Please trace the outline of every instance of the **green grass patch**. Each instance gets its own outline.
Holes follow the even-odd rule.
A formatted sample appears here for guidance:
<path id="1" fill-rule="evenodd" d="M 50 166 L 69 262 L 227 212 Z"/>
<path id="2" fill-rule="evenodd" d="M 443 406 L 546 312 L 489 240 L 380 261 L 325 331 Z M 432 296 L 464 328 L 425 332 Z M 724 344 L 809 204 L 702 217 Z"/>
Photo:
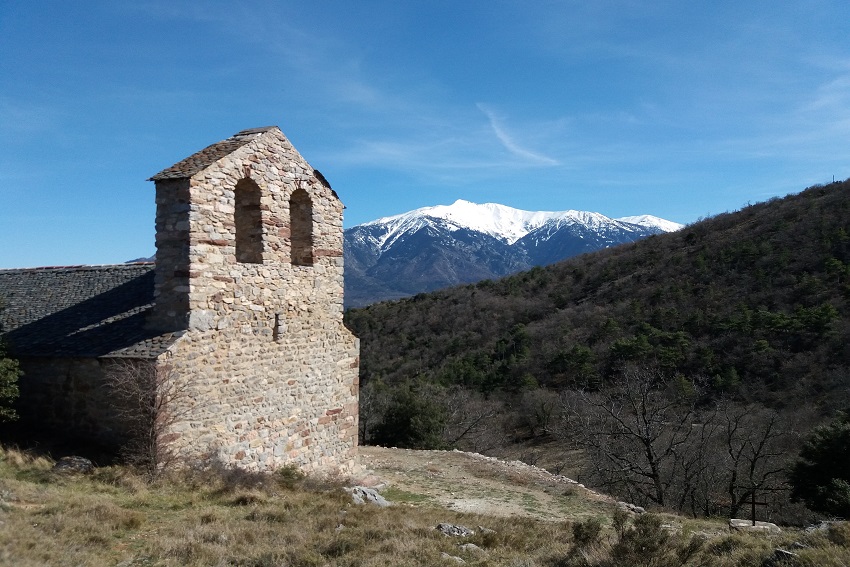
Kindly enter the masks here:
<path id="1" fill-rule="evenodd" d="M 389 501 L 393 503 L 422 504 L 436 502 L 431 496 L 407 491 L 393 487 L 388 487 L 381 492 L 382 496 Z"/>

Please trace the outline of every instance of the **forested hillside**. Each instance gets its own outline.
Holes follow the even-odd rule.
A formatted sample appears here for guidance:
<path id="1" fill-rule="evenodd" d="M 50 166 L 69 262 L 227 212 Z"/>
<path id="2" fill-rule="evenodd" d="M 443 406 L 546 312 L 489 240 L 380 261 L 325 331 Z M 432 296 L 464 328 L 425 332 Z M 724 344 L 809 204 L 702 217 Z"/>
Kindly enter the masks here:
<path id="1" fill-rule="evenodd" d="M 822 502 L 840 502 L 840 515 L 850 514 L 850 474 L 820 457 L 820 434 L 840 441 L 825 454 L 850 454 L 850 437 L 840 437 L 850 419 L 846 413 L 803 445 L 813 428 L 846 410 L 850 373 L 850 181 L 821 186 L 696 223 L 676 232 L 589 254 L 514 276 L 348 311 L 347 323 L 361 339 L 361 441 L 417 448 L 452 446 L 545 463 L 552 471 L 567 470 L 587 484 L 639 504 L 693 514 L 740 516 L 754 498 L 766 500 L 765 517 L 791 522 L 809 521 L 817 511 L 836 513 Z M 828 468 L 817 483 L 804 471 Z M 814 508 L 808 511 L 790 497 L 793 493 Z"/>
<path id="2" fill-rule="evenodd" d="M 626 363 L 647 363 L 668 372 L 701 379 L 707 394 L 764 402 L 774 407 L 809 401 L 820 403 L 824 412 L 844 406 L 850 368 L 850 180 L 819 187 L 697 222 L 673 234 L 660 235 L 495 281 L 488 281 L 349 311 L 345 320 L 362 341 L 361 377 L 363 385 L 376 378 L 390 384 L 410 379 L 463 386 L 482 392 L 517 391 L 538 385 L 554 389 L 601 386 Z"/>

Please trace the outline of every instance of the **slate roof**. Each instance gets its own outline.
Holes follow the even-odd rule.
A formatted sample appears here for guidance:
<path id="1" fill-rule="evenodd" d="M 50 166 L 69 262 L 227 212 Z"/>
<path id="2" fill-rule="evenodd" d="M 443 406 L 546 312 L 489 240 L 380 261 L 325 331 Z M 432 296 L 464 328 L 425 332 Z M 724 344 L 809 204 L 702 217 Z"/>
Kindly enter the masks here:
<path id="1" fill-rule="evenodd" d="M 201 171 L 254 139 L 263 133 L 278 127 L 276 126 L 265 127 L 242 130 L 231 137 L 211 145 L 152 176 L 149 180 L 153 181 L 188 178 Z"/>
<path id="2" fill-rule="evenodd" d="M 115 265 L 33 268 L 0 270 L 0 302 L 4 306 L 0 311 L 0 335 L 8 345 L 10 354 L 19 357 L 113 357 L 152 358 L 164 352 L 180 334 L 158 332 L 145 329 L 145 315 L 152 308 L 154 292 L 154 263 L 136 263 Z"/>

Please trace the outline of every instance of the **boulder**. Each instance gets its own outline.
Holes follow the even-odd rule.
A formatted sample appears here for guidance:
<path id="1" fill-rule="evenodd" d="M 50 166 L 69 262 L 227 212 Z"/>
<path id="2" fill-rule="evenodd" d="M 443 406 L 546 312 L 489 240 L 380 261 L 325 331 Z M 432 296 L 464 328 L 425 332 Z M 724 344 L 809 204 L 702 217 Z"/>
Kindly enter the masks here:
<path id="1" fill-rule="evenodd" d="M 618 507 L 626 511 L 639 515 L 643 514 L 647 511 L 644 508 L 633 504 L 622 501 L 618 501 L 617 504 Z"/>
<path id="2" fill-rule="evenodd" d="M 474 531 L 464 526 L 445 523 L 439 523 L 436 528 L 442 533 L 447 536 L 460 537 L 468 537 L 474 535 Z"/>
<path id="3" fill-rule="evenodd" d="M 776 525 L 770 522 L 756 521 L 754 526 L 752 520 L 738 519 L 733 518 L 729 520 L 729 524 L 730 530 L 735 531 L 762 533 L 769 533 L 773 534 L 781 532 L 781 529 Z"/>
<path id="4" fill-rule="evenodd" d="M 371 503 L 380 507 L 386 507 L 391 505 L 391 503 L 378 493 L 376 489 L 362 486 L 356 486 L 349 488 L 345 488 L 346 492 L 350 493 L 355 504 L 360 504 Z"/>
<path id="5" fill-rule="evenodd" d="M 90 459 L 78 456 L 64 456 L 53 466 L 53 471 L 64 474 L 72 474 L 76 473 L 85 474 L 91 473 L 94 469 L 94 465 Z"/>

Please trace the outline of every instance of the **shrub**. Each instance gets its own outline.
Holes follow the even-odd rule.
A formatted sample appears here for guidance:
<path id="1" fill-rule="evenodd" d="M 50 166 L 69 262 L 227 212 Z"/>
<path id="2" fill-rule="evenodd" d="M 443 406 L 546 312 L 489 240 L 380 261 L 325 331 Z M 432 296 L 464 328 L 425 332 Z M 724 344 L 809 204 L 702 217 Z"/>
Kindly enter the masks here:
<path id="1" fill-rule="evenodd" d="M 663 561 L 665 548 L 671 535 L 663 528 L 661 518 L 653 514 L 643 514 L 636 518 L 631 529 L 625 531 L 622 537 L 612 549 L 611 556 L 615 565 L 630 565 L 635 567 L 645 565 L 666 565 L 667 561 Z"/>
<path id="2" fill-rule="evenodd" d="M 417 449 L 442 449 L 444 444 L 442 436 L 446 420 L 445 409 L 427 389 L 410 382 L 400 385 L 391 392 L 388 406 L 382 420 L 376 427 L 372 441 L 378 445 Z"/>
<path id="3" fill-rule="evenodd" d="M 293 464 L 287 464 L 276 471 L 275 476 L 277 483 L 281 486 L 290 490 L 298 486 L 305 477 L 305 473 L 299 469 L 297 465 Z"/>
<path id="4" fill-rule="evenodd" d="M 830 525 L 827 531 L 827 536 L 830 542 L 831 542 L 835 545 L 843 547 L 850 548 L 850 522 L 838 522 Z"/>
<path id="5" fill-rule="evenodd" d="M 7 357 L 5 352 L 4 345 L 0 341 L 0 422 L 14 420 L 18 417 L 12 405 L 19 396 L 18 380 L 22 374 L 18 361 Z"/>
<path id="6" fill-rule="evenodd" d="M 576 547 L 581 549 L 585 549 L 597 545 L 600 541 L 602 529 L 602 523 L 599 518 L 594 517 L 572 524 L 573 539 Z"/>
<path id="7" fill-rule="evenodd" d="M 612 526 L 616 533 L 619 540 L 623 539 L 628 525 L 629 513 L 623 509 L 618 507 L 615 510 L 612 517 Z"/>

